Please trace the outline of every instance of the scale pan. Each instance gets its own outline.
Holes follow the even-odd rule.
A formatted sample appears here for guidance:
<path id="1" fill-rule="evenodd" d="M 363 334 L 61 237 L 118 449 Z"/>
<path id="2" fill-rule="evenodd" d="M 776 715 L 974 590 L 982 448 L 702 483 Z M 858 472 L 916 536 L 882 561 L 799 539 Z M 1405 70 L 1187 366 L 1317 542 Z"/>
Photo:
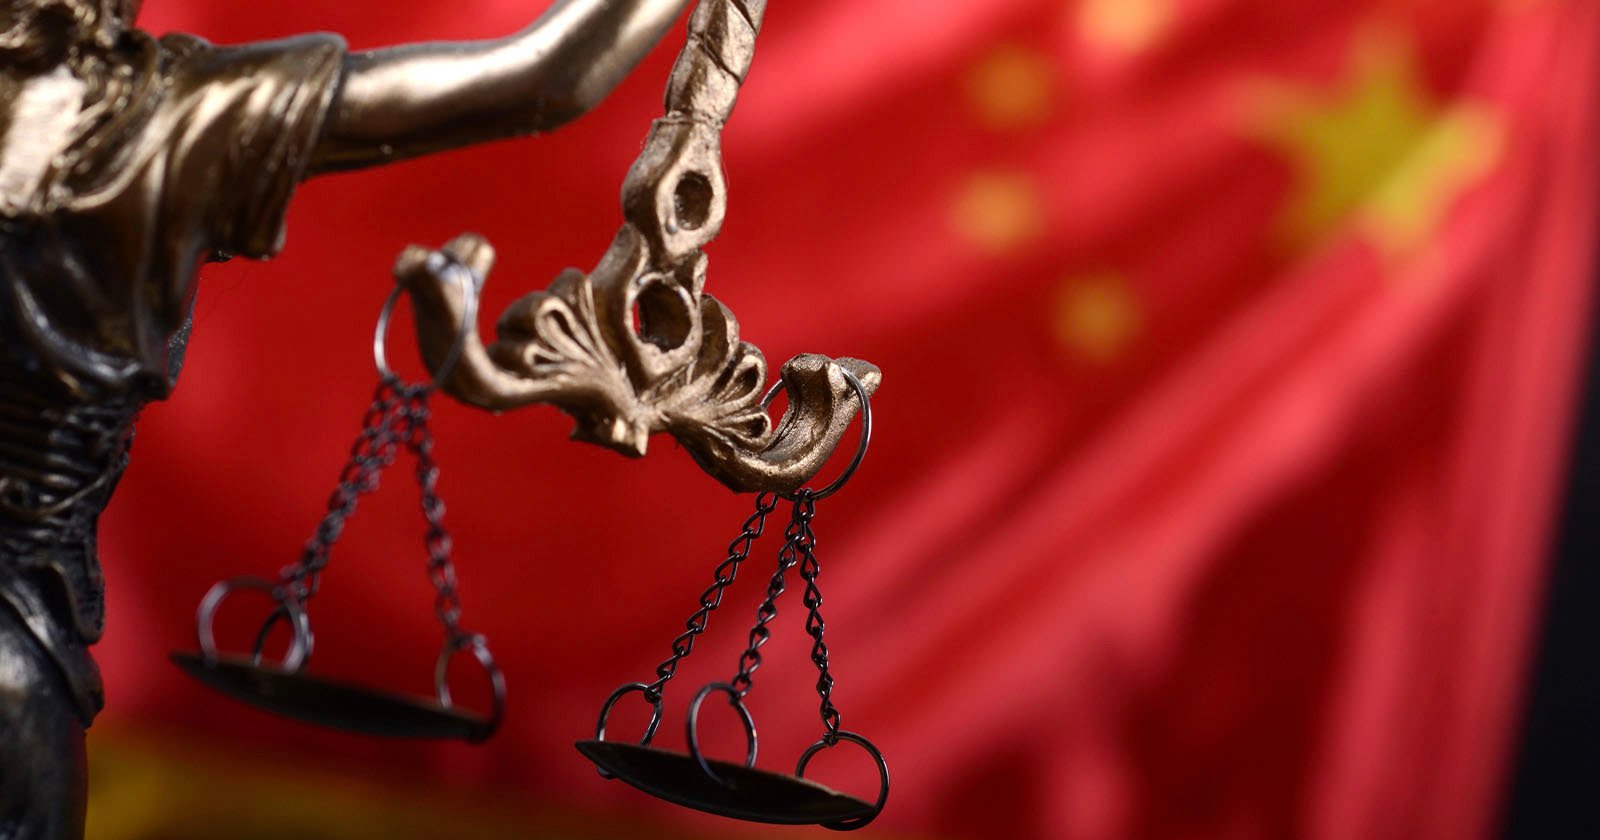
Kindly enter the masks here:
<path id="1" fill-rule="evenodd" d="M 308 723 L 361 734 L 400 738 L 482 740 L 492 734 L 494 727 L 482 716 L 442 705 L 437 700 L 378 691 L 335 680 L 260 667 L 247 657 L 223 656 L 210 660 L 199 654 L 172 653 L 169 659 L 187 674 L 215 690 L 266 711 Z"/>
<path id="2" fill-rule="evenodd" d="M 873 805 L 803 778 L 749 768 L 739 764 L 708 759 L 715 772 L 730 783 L 725 785 L 712 778 L 688 755 L 628 743 L 588 740 L 577 742 L 576 748 L 605 772 L 648 794 L 679 805 L 722 816 L 757 822 L 796 825 L 833 823 L 873 817 L 877 811 Z"/>

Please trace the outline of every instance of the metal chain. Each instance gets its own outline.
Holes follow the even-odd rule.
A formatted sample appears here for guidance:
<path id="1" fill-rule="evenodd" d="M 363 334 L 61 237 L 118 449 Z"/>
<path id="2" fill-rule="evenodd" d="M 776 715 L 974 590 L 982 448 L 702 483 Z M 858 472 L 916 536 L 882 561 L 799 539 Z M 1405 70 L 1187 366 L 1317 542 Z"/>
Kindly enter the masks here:
<path id="1" fill-rule="evenodd" d="M 360 497 L 378 488 L 381 471 L 393 464 L 399 447 L 403 446 L 417 459 L 415 472 L 421 495 L 421 508 L 428 526 L 425 538 L 429 579 L 436 592 L 434 612 L 450 641 L 458 641 L 470 635 L 460 629 L 461 608 L 456 572 L 452 560 L 453 541 L 443 522 L 445 506 L 437 491 L 439 471 L 434 455 L 434 438 L 428 421 L 432 418 L 428 400 L 433 388 L 428 384 L 407 384 L 391 376 L 381 377 L 350 455 L 327 505 L 327 512 L 306 544 L 300 561 L 280 572 L 280 580 L 302 602 L 315 595 L 335 544 L 343 532 L 345 523 L 356 510 Z"/>
<path id="2" fill-rule="evenodd" d="M 743 699 L 752 688 L 754 672 L 763 664 L 760 650 L 770 638 L 771 632 L 768 626 L 778 613 L 776 603 L 786 590 L 785 573 L 799 564 L 800 556 L 799 542 L 804 539 L 806 525 L 800 518 L 800 498 L 809 498 L 808 491 L 800 491 L 796 496 L 795 513 L 785 531 L 785 543 L 778 555 L 778 566 L 769 582 L 766 598 L 757 610 L 757 620 L 750 633 L 747 649 L 741 654 L 738 673 L 730 682 L 739 699 Z"/>
<path id="3" fill-rule="evenodd" d="M 825 739 L 831 742 L 837 739 L 840 726 L 840 714 L 830 699 L 834 681 L 829 668 L 829 651 L 824 639 L 825 623 L 819 609 L 823 600 L 817 581 L 821 568 L 815 554 L 817 539 L 811 525 L 815 515 L 815 499 L 809 492 L 803 491 L 795 497 L 793 518 L 800 526 L 801 535 L 794 543 L 801 556 L 799 574 L 806 584 L 803 602 L 809 611 L 806 623 L 806 631 L 814 640 L 810 658 L 820 672 L 816 687 L 820 700 L 820 715 L 826 729 Z"/>
<path id="4" fill-rule="evenodd" d="M 452 559 L 453 540 L 442 522 L 446 507 L 436 491 L 440 472 L 433 455 L 435 441 L 429 423 L 431 415 L 428 399 L 433 387 L 429 385 L 406 385 L 401 388 L 403 424 L 401 440 L 417 461 L 415 472 L 420 491 L 422 511 L 428 526 L 425 538 L 429 579 L 436 592 L 434 611 L 450 642 L 460 641 L 470 635 L 459 628 L 462 609 L 458 591 L 457 575 Z"/>
<path id="5" fill-rule="evenodd" d="M 778 495 L 763 492 L 756 497 L 755 510 L 744 522 L 740 534 L 730 542 L 726 559 L 716 567 L 713 582 L 700 596 L 700 607 L 685 623 L 685 631 L 672 642 L 672 655 L 656 667 L 657 680 L 644 689 L 644 698 L 651 703 L 658 703 L 666 685 L 673 677 L 681 660 L 691 653 L 696 637 L 706 631 L 710 613 L 720 606 L 726 588 L 734 582 L 740 565 L 747 559 L 754 543 L 764 532 L 766 518 L 778 505 Z"/>
<path id="6" fill-rule="evenodd" d="M 328 563 L 332 547 L 342 533 L 345 521 L 355 512 L 360 496 L 377 489 L 380 472 L 393 462 L 399 438 L 397 431 L 403 409 L 401 383 L 393 377 L 382 377 L 375 389 L 373 399 L 363 418 L 362 430 L 351 447 L 349 459 L 341 471 L 336 488 L 328 500 L 327 512 L 304 547 L 300 561 L 283 569 L 278 579 L 302 603 L 316 594 L 320 586 L 321 575 Z"/>

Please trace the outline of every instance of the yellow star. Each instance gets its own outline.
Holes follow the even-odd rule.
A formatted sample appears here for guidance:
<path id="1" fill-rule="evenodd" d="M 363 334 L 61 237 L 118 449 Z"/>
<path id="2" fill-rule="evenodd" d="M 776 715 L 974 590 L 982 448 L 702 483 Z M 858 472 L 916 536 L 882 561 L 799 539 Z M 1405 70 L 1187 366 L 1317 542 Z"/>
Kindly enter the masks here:
<path id="1" fill-rule="evenodd" d="M 1048 57 L 1035 49 L 1018 44 L 1006 43 L 993 48 L 965 73 L 963 85 L 968 103 L 983 126 L 995 130 L 1013 130 L 1033 127 L 1047 122 L 1053 113 L 1057 96 L 1056 67 Z"/>
<path id="2" fill-rule="evenodd" d="M 1500 150 L 1501 127 L 1485 108 L 1468 103 L 1437 104 L 1423 88 L 1405 45 L 1391 38 L 1375 36 L 1358 48 L 1355 71 L 1331 96 L 1281 89 L 1270 92 L 1255 115 L 1267 138 L 1290 156 L 1298 172 L 1297 190 L 1282 222 L 1288 234 L 1301 244 L 1350 226 L 1371 237 L 1388 257 L 1406 257 L 1427 241 L 1453 200 L 1494 165 Z"/>
<path id="3" fill-rule="evenodd" d="M 1054 330 L 1058 340 L 1090 361 L 1103 364 L 1111 361 L 1120 355 L 1136 336 L 1142 327 L 1140 310 L 1133 292 L 1123 277 L 1115 273 L 1101 272 L 1069 278 L 1060 288 L 1054 312 Z"/>
<path id="4" fill-rule="evenodd" d="M 1073 25 L 1088 43 L 1115 53 L 1132 54 L 1144 51 L 1157 42 L 1168 30 L 1175 17 L 1173 0 L 1083 0 L 1074 10 Z"/>
<path id="5" fill-rule="evenodd" d="M 949 212 L 949 222 L 959 236 L 985 253 L 995 257 L 1014 253 L 1040 237 L 1046 229 L 1041 197 L 1035 181 L 1025 173 L 1005 170 L 985 170 L 970 174 L 959 187 Z"/>

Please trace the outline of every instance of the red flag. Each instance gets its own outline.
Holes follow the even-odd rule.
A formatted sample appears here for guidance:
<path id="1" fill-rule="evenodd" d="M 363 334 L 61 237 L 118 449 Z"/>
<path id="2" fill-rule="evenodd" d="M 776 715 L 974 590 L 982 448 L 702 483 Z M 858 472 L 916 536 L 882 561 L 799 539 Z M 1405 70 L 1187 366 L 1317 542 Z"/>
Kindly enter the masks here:
<path id="1" fill-rule="evenodd" d="M 726 136 L 730 220 L 711 250 L 710 287 L 773 362 L 802 351 L 863 357 L 884 368 L 873 449 L 859 477 L 817 515 L 830 647 L 843 721 L 884 748 L 895 789 L 877 830 L 929 837 L 1472 837 L 1493 834 L 1505 787 L 1586 339 L 1594 222 L 1598 9 L 1586 2 L 1262 2 L 1258 0 L 884 0 L 772 3 L 753 72 Z M 101 534 L 112 612 L 101 658 L 110 707 L 91 735 L 97 837 L 162 837 L 209 820 L 236 832 L 318 824 L 331 836 L 430 836 L 424 816 L 384 823 L 385 797 L 427 802 L 429 814 L 479 812 L 480 835 L 629 836 L 659 822 L 695 836 L 753 836 L 740 825 L 678 811 L 597 776 L 573 750 L 612 687 L 651 674 L 749 507 L 660 440 L 639 463 L 564 441 L 565 420 L 541 409 L 497 417 L 440 404 L 440 455 L 470 622 L 493 638 L 513 691 L 507 728 L 486 747 L 367 741 L 273 720 L 192 686 L 161 660 L 191 642 L 193 605 L 215 578 L 278 570 L 310 532 L 370 392 L 369 332 L 399 248 L 477 229 L 503 254 L 485 305 L 492 313 L 569 265 L 591 268 L 620 220 L 615 191 L 653 116 L 675 41 L 670 41 L 600 111 L 558 134 L 312 183 L 301 189 L 281 260 L 216 267 L 203 277 L 190 361 L 174 399 L 146 412 L 130 470 Z M 396 480 L 355 518 L 316 604 L 317 671 L 425 692 L 435 648 L 413 492 Z M 528 22 L 539 4 L 507 0 L 238 4 L 172 0 L 151 6 L 143 24 L 233 41 L 336 28 L 358 49 L 408 40 L 499 36 Z M 750 705 L 761 728 L 763 766 L 783 770 L 820 732 L 797 601 L 785 607 Z M 674 722 L 694 684 L 731 675 L 770 562 L 761 547 L 668 696 Z M 872 776 L 842 753 L 822 770 L 864 790 Z M 129 778 L 174 780 L 149 796 L 131 796 Z M 260 761 L 193 756 L 182 744 Z"/>

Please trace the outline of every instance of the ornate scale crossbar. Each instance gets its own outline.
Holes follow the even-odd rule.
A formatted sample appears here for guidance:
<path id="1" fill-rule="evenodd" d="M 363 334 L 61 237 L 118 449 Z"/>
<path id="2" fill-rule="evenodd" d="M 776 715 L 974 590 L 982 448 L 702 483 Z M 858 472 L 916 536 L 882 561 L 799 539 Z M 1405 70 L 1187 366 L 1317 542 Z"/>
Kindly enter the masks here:
<path id="1" fill-rule="evenodd" d="M 438 493 L 427 400 L 435 387 L 474 407 L 495 411 L 552 403 L 577 420 L 573 436 L 633 456 L 644 456 L 650 435 L 664 431 L 678 440 L 706 472 L 737 492 L 757 493 L 755 507 L 653 683 L 628 683 L 605 700 L 594 739 L 576 745 L 605 775 L 680 805 L 742 819 L 849 830 L 865 826 L 881 812 L 890 790 L 887 763 L 870 740 L 840 727 L 824 635 L 813 520 L 818 502 L 836 492 L 860 466 L 871 437 L 870 399 L 881 381 L 879 369 L 864 361 L 804 354 L 787 362 L 771 389 L 762 351 L 740 338 L 738 323 L 728 308 L 704 291 L 708 261 L 702 249 L 719 234 L 728 207 L 719 141 L 753 57 L 766 0 L 702 0 L 690 18 L 688 43 L 671 73 L 664 117 L 656 121 L 623 186 L 624 224 L 592 273 L 568 269 L 546 289 L 521 298 L 500 317 L 494 343 L 485 346 L 476 327 L 479 295 L 494 262 L 493 248 L 480 236 L 464 234 L 437 250 L 409 247 L 395 263 L 396 287 L 383 308 L 374 344 L 380 382 L 325 516 L 298 561 L 273 579 L 241 578 L 220 582 L 204 598 L 198 611 L 199 652 L 172 656 L 184 671 L 230 696 L 299 720 L 370 734 L 482 740 L 498 727 L 505 701 L 505 682 L 484 637 L 463 629 L 455 568 Z M 427 528 L 426 568 L 436 591 L 435 615 L 445 632 L 431 698 L 398 695 L 306 673 L 314 644 L 309 609 L 344 523 L 402 449 L 414 458 Z M 803 579 L 823 727 L 823 737 L 799 757 L 793 776 L 756 769 L 756 726 L 745 704 L 790 570 Z M 662 719 L 662 694 L 781 500 L 793 506 L 778 562 L 734 678 L 702 687 L 688 707 L 686 755 L 649 746 Z M 881 790 L 871 803 L 803 778 L 813 756 L 842 742 L 863 748 L 878 768 Z M 248 656 L 221 653 L 214 637 L 213 618 L 228 595 L 245 589 L 266 593 L 274 605 Z M 712 695 L 725 695 L 744 723 L 749 748 L 742 764 L 709 759 L 700 752 L 697 715 Z M 434 381 L 405 383 L 386 365 L 384 343 L 392 310 L 403 292 L 412 297 L 420 350 Z M 494 692 L 488 712 L 465 711 L 452 703 L 447 669 L 464 652 L 480 663 Z M 617 701 L 636 692 L 652 705 L 652 718 L 639 744 L 606 740 L 606 720 Z M 862 418 L 859 448 L 843 476 L 821 491 L 805 488 L 842 441 L 858 411 Z M 263 647 L 280 622 L 293 632 L 289 649 L 279 662 L 264 661 Z M 780 392 L 787 392 L 789 407 L 776 425 L 767 412 Z"/>

